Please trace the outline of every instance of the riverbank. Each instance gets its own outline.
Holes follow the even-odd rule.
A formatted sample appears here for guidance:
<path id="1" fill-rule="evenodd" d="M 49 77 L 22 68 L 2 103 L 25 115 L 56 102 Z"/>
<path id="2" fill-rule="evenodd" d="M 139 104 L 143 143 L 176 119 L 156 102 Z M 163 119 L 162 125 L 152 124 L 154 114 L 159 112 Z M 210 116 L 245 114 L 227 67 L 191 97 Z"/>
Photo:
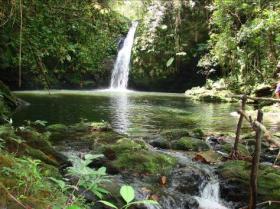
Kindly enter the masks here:
<path id="1" fill-rule="evenodd" d="M 118 192 L 122 184 L 129 184 L 134 186 L 138 199 L 145 197 L 159 201 L 161 208 L 168 209 L 170 204 L 177 208 L 182 208 L 180 200 L 184 198 L 184 208 L 197 208 L 205 198 L 202 194 L 202 185 L 215 179 L 213 171 L 218 167 L 216 171 L 220 178 L 221 194 L 225 201 L 218 200 L 217 204 L 224 204 L 228 207 L 239 207 L 247 204 L 250 163 L 245 162 L 251 158 L 254 144 L 253 135 L 243 135 L 239 150 L 245 161 L 234 161 L 228 160 L 231 150 L 233 139 L 230 135 L 205 133 L 199 129 L 186 131 L 171 130 L 161 132 L 161 140 L 151 140 L 131 139 L 126 135 L 117 133 L 113 131 L 108 123 L 81 122 L 67 126 L 62 124 L 47 125 L 39 120 L 16 129 L 9 125 L 1 126 L 0 136 L 4 141 L 2 142 L 1 165 L 1 180 L 2 188 L 6 198 L 1 201 L 1 205 L 18 205 L 9 195 L 10 193 L 23 204 L 35 208 L 44 208 L 55 205 L 64 205 L 69 195 L 68 191 L 62 191 L 57 182 L 63 182 L 68 179 L 65 183 L 73 183 L 65 174 L 71 163 L 84 158 L 89 154 L 97 155 L 102 154 L 99 159 L 90 160 L 89 166 L 97 171 L 104 165 L 111 180 L 99 185 L 105 190 L 110 192 L 109 196 L 105 195 L 103 199 L 108 199 L 116 204 L 121 204 Z M 280 191 L 274 179 L 280 179 L 279 169 L 271 166 L 277 157 L 277 150 L 271 148 L 267 142 L 263 142 L 262 160 L 259 193 L 259 201 L 276 200 L 280 198 Z M 28 192 L 24 191 L 25 185 L 20 186 L 20 182 L 25 180 L 27 173 L 30 179 Z M 86 200 L 96 203 L 97 199 L 91 194 L 87 193 Z M 83 208 L 87 207 L 84 202 L 72 202 L 79 205 Z M 33 166 L 31 170 L 26 170 L 24 165 Z M 54 191 L 52 198 L 46 195 Z M 48 185 L 43 188 L 39 185 Z M 275 165 L 280 165 L 278 160 Z M 58 181 L 52 181 L 53 177 Z"/>

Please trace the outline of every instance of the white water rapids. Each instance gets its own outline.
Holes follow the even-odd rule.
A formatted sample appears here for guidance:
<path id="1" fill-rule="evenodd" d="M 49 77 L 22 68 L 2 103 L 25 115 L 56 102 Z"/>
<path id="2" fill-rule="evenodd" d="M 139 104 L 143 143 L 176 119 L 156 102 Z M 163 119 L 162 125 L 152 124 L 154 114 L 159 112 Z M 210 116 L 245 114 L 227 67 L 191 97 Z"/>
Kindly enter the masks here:
<path id="1" fill-rule="evenodd" d="M 127 35 L 123 43 L 123 45 L 119 52 L 118 51 L 117 59 L 115 63 L 111 78 L 110 90 L 111 89 L 116 90 L 127 90 L 129 72 L 130 68 L 130 64 L 131 52 L 133 44 L 135 32 L 137 27 L 138 23 L 137 21 L 133 21 L 131 26 Z"/>

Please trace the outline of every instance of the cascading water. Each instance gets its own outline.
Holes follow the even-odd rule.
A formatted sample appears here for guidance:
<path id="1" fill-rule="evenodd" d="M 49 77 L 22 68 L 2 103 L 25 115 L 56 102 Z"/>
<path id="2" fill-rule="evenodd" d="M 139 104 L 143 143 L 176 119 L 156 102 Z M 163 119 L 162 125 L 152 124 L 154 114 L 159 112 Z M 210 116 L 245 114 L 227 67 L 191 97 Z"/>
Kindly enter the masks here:
<path id="1" fill-rule="evenodd" d="M 220 186 L 218 181 L 216 177 L 212 176 L 210 180 L 205 184 L 204 183 L 204 187 L 202 187 L 200 193 L 200 197 L 196 197 L 197 202 L 198 200 L 199 206 L 200 208 L 205 209 L 226 209 L 228 208 L 220 204 L 221 200 L 220 199 Z"/>
<path id="2" fill-rule="evenodd" d="M 130 65 L 130 61 L 132 46 L 133 46 L 134 36 L 138 23 L 137 21 L 133 21 L 131 26 L 127 35 L 123 43 L 123 46 L 118 53 L 117 59 L 115 63 L 111 78 L 110 90 L 111 89 L 124 90 L 127 88 L 129 72 Z"/>

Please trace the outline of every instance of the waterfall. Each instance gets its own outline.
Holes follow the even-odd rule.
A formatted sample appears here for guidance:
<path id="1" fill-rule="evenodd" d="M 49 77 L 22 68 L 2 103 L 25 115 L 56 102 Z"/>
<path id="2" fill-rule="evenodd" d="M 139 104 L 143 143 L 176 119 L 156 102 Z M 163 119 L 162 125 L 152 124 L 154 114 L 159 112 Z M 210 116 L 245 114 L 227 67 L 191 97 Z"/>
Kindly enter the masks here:
<path id="1" fill-rule="evenodd" d="M 219 184 L 218 179 L 212 177 L 212 179 L 210 179 L 210 181 L 205 184 L 204 183 L 204 187 L 202 187 L 200 193 L 200 197 L 196 197 L 197 200 L 199 204 L 199 208 L 204 209 L 227 209 L 226 207 L 221 204 L 220 195 L 220 188 Z"/>
<path id="2" fill-rule="evenodd" d="M 131 52 L 133 44 L 134 36 L 138 23 L 137 21 L 133 21 L 131 26 L 127 35 L 123 43 L 123 47 L 119 50 L 116 62 L 115 63 L 111 78 L 111 82 L 110 87 L 112 89 L 124 90 L 127 88 L 129 72 Z"/>

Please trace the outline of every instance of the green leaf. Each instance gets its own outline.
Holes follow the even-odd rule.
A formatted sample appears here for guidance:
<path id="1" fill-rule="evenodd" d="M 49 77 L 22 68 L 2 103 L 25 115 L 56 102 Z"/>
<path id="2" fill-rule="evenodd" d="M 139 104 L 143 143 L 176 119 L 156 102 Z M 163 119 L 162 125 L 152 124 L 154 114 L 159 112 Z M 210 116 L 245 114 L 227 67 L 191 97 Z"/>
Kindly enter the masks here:
<path id="1" fill-rule="evenodd" d="M 168 67 L 173 63 L 174 59 L 174 57 L 172 57 L 167 61 L 166 66 L 167 67 Z"/>
<path id="2" fill-rule="evenodd" d="M 127 204 L 131 202 L 135 197 L 135 193 L 134 189 L 130 186 L 126 185 L 123 185 L 120 190 L 120 193 L 122 197 L 126 202 Z"/>
<path id="3" fill-rule="evenodd" d="M 76 205 L 72 205 L 72 206 L 67 207 L 67 209 L 82 209 L 80 207 Z"/>
<path id="4" fill-rule="evenodd" d="M 116 206 L 109 202 L 105 201 L 97 201 L 109 207 L 113 208 L 118 209 Z"/>
<path id="5" fill-rule="evenodd" d="M 152 200 L 142 200 L 138 201 L 132 202 L 128 204 L 123 208 L 126 209 L 128 208 L 132 205 L 144 204 L 149 205 L 158 205 L 160 204 L 156 201 Z"/>
<path id="6" fill-rule="evenodd" d="M 66 183 L 64 181 L 56 179 L 52 177 L 49 177 L 49 179 L 56 183 L 60 188 L 62 190 L 66 187 Z"/>

